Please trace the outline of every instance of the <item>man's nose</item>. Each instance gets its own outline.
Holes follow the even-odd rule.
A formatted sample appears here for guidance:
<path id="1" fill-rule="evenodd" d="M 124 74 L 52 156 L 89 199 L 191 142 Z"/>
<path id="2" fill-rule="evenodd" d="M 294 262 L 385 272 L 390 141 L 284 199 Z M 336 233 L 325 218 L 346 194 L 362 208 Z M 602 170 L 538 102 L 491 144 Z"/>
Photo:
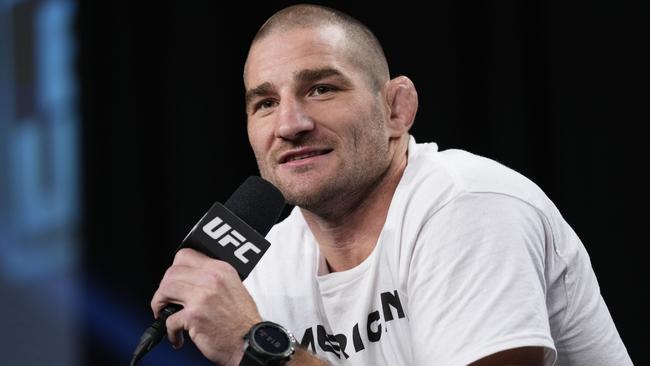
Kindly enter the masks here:
<path id="1" fill-rule="evenodd" d="M 314 129 L 314 123 L 310 116 L 306 113 L 304 108 L 300 102 L 292 98 L 284 98 L 279 104 L 276 116 L 277 120 L 276 127 L 276 137 L 277 137 L 289 140 L 293 140 Z"/>

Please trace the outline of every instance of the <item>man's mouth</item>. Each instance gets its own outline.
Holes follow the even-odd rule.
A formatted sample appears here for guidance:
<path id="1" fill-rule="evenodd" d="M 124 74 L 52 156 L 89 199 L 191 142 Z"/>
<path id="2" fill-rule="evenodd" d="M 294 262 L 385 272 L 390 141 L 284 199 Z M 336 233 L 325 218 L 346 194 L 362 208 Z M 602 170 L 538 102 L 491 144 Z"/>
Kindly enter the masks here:
<path id="1" fill-rule="evenodd" d="M 281 155 L 279 161 L 280 164 L 288 163 L 289 162 L 302 160 L 317 156 L 324 155 L 332 151 L 332 149 L 300 149 L 286 152 Z"/>

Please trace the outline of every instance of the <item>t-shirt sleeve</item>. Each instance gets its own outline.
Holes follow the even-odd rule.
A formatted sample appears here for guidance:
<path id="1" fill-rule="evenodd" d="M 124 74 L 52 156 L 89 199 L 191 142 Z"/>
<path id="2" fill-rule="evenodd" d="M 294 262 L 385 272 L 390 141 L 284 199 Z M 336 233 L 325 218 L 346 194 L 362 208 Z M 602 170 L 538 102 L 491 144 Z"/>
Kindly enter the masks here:
<path id="1" fill-rule="evenodd" d="M 465 365 L 494 353 L 509 349 L 527 346 L 545 347 L 545 365 L 552 365 L 555 359 L 555 352 L 548 321 L 544 265 L 547 242 L 552 239 L 543 217 L 535 208 L 516 198 L 496 193 L 474 193 L 461 195 L 437 211 L 426 221 L 416 239 L 408 281 L 408 315 L 412 333 L 415 365 Z"/>

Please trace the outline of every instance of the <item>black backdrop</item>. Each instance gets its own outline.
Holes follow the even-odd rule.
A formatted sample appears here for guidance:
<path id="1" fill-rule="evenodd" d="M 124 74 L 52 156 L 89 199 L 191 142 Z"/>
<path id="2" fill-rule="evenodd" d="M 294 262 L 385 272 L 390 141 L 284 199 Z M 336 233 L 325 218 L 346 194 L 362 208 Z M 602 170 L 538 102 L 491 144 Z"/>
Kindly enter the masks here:
<path id="1" fill-rule="evenodd" d="M 529 176 L 545 190 L 585 243 L 612 315 L 635 363 L 647 364 L 644 304 L 648 286 L 642 281 L 646 218 L 644 199 L 648 182 L 641 177 L 647 167 L 641 122 L 647 122 L 648 84 L 648 3 L 589 2 L 582 5 L 541 1 L 441 1 L 426 5 L 405 1 L 385 6 L 352 5 L 342 1 L 320 2 L 346 11 L 371 27 L 382 41 L 393 73 L 411 76 L 420 94 L 420 109 L 412 132 L 419 141 L 437 141 L 441 148 L 462 148 L 497 160 Z M 139 315 L 132 327 L 142 331 L 150 320 L 149 301 L 179 242 L 214 200 L 224 201 L 246 176 L 258 173 L 245 134 L 242 73 L 247 47 L 258 26 L 273 12 L 290 3 L 274 1 L 238 5 L 222 2 L 89 2 L 80 2 L 77 27 L 80 44 L 78 62 L 83 130 L 85 277 L 89 297 L 98 291 Z M 87 319 L 85 364 L 104 365 L 126 364 L 125 351 L 100 336 L 96 320 Z M 125 344 L 135 344 L 139 334 L 126 333 Z"/>

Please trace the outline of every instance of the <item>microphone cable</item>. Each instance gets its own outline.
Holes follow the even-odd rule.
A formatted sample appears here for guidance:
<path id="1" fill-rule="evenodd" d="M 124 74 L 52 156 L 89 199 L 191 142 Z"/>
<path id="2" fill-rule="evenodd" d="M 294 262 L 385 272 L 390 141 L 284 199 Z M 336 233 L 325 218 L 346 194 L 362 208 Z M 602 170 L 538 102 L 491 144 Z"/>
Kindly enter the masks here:
<path id="1" fill-rule="evenodd" d="M 166 333 L 166 321 L 168 317 L 182 309 L 182 306 L 177 304 L 167 304 L 161 311 L 158 318 L 153 323 L 142 335 L 131 359 L 130 366 L 135 366 L 138 361 L 155 346 L 158 344 Z"/>

